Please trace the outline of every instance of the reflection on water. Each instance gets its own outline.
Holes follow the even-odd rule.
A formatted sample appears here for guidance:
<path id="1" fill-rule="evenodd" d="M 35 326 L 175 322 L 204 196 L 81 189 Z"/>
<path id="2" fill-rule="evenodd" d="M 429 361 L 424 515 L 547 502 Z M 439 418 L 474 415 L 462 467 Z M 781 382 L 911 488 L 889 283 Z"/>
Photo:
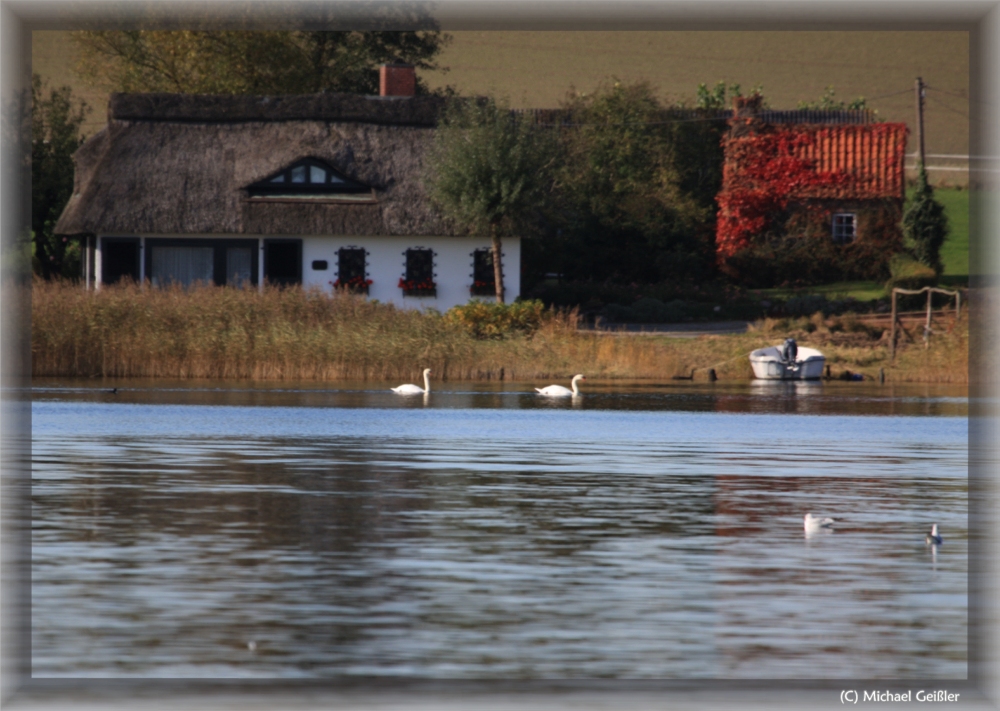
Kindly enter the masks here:
<path id="1" fill-rule="evenodd" d="M 575 402 L 533 397 L 519 384 L 444 384 L 428 397 L 401 398 L 370 384 L 339 388 L 167 387 L 131 382 L 112 395 L 88 384 L 48 382 L 33 390 L 33 674 L 37 676 L 202 676 L 495 678 L 878 677 L 962 678 L 966 677 L 967 447 L 964 391 L 780 383 L 723 387 L 594 386 Z M 834 533 L 806 538 L 801 521 L 806 510 L 838 518 Z M 938 522 L 946 542 L 937 550 L 923 543 L 929 524 Z"/>
<path id="2" fill-rule="evenodd" d="M 351 382 L 331 384 L 270 382 L 250 385 L 231 381 L 182 381 L 144 380 L 116 381 L 97 386 L 92 380 L 36 379 L 31 395 L 35 401 L 49 400 L 118 403 L 362 408 L 563 409 L 569 408 L 611 410 L 674 410 L 696 412 L 728 412 L 749 413 L 968 416 L 968 387 L 951 385 L 848 383 L 837 381 L 758 381 L 708 384 L 667 382 L 662 384 L 622 381 L 586 381 L 580 398 L 544 398 L 534 393 L 533 386 L 545 383 L 507 383 L 432 382 L 432 392 L 427 396 L 399 396 L 389 391 L 391 383 Z"/>

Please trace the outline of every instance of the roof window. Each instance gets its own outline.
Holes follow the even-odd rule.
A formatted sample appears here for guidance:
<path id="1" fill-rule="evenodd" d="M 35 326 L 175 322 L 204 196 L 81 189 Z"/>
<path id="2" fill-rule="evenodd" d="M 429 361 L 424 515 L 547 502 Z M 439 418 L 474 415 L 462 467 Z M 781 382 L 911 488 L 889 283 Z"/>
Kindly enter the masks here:
<path id="1" fill-rule="evenodd" d="M 279 200 L 326 200 L 356 202 L 372 202 L 374 198 L 371 187 L 347 178 L 323 161 L 313 158 L 304 158 L 290 165 L 281 171 L 251 185 L 247 189 L 250 199 Z"/>

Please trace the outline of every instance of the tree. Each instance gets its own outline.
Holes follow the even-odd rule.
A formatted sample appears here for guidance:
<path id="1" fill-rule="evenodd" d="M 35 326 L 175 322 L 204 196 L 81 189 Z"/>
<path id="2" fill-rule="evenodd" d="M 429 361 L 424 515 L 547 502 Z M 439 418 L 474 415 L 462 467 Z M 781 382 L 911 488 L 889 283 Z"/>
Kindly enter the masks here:
<path id="1" fill-rule="evenodd" d="M 825 110 L 861 110 L 866 109 L 866 99 L 863 97 L 859 97 L 849 102 L 835 100 L 835 91 L 833 86 L 827 86 L 823 96 L 817 101 L 812 102 L 802 101 L 799 102 L 797 108 L 802 109 Z"/>
<path id="2" fill-rule="evenodd" d="M 434 59 L 451 37 L 435 30 L 403 31 L 131 31 L 81 31 L 73 34 L 79 49 L 78 71 L 84 77 L 111 90 L 123 92 L 162 92 L 208 94 L 310 94 L 324 91 L 369 94 L 378 93 L 378 65 L 400 59 L 426 71 L 440 68 Z M 418 79 L 418 91 L 427 91 L 426 85 Z"/>
<path id="3" fill-rule="evenodd" d="M 427 181 L 429 195 L 445 216 L 464 229 L 490 235 L 497 302 L 504 303 L 501 238 L 518 234 L 542 208 L 551 186 L 555 146 L 549 134 L 523 117 L 516 116 L 503 101 L 488 99 L 454 99 L 450 101 L 439 126 L 429 155 Z"/>
<path id="4" fill-rule="evenodd" d="M 704 192 L 713 179 L 703 171 L 705 159 L 718 160 L 691 149 L 690 140 L 716 140 L 711 152 L 719 153 L 717 134 L 709 135 L 708 122 L 678 121 L 662 106 L 648 83 L 625 84 L 615 80 L 589 95 L 571 95 L 564 104 L 572 119 L 572 127 L 562 133 L 567 158 L 559 174 L 567 243 L 564 270 L 575 279 L 649 283 L 676 276 L 697 276 L 698 264 L 711 262 L 711 232 L 698 227 L 711 223 L 713 193 L 703 205 L 692 194 Z M 690 193 L 681 186 L 688 181 Z M 691 163 L 681 166 L 682 159 Z"/>
<path id="5" fill-rule="evenodd" d="M 710 111 L 730 108 L 727 96 L 727 87 L 725 81 L 720 81 L 710 90 L 705 83 L 701 83 L 697 86 L 695 107 L 702 110 Z M 728 86 L 728 91 L 733 98 L 742 96 L 740 86 L 737 82 Z"/>
<path id="6" fill-rule="evenodd" d="M 914 255 L 919 261 L 935 270 L 939 277 L 944 269 L 940 257 L 940 250 L 948 234 L 948 225 L 943 205 L 934 199 L 933 190 L 928 182 L 925 169 L 921 164 L 916 191 L 903 217 L 903 228 L 904 234 Z"/>
<path id="7" fill-rule="evenodd" d="M 74 99 L 70 87 L 49 90 L 38 74 L 32 74 L 32 194 L 31 225 L 36 268 L 46 279 L 56 276 L 71 276 L 78 272 L 76 266 L 79 255 L 66 239 L 53 236 L 53 228 L 72 193 L 74 182 L 74 167 L 72 156 L 84 139 L 80 129 L 90 108 L 82 100 Z"/>

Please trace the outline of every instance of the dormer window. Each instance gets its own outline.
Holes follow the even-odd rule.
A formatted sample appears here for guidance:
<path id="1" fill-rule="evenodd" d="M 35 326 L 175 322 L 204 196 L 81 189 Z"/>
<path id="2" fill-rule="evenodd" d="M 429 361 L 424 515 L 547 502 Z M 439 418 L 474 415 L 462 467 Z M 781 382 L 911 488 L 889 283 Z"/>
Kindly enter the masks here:
<path id="1" fill-rule="evenodd" d="M 247 187 L 248 196 L 253 200 L 296 201 L 375 202 L 371 187 L 348 178 L 323 161 L 313 158 L 305 158 L 294 163 L 281 171 Z"/>

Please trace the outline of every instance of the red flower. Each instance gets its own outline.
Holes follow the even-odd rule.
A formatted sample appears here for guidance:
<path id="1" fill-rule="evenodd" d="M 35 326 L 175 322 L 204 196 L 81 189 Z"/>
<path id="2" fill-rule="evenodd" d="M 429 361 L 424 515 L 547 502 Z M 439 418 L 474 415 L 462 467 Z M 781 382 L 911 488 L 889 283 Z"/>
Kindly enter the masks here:
<path id="1" fill-rule="evenodd" d="M 412 280 L 406 280 L 405 278 L 401 277 L 398 284 L 398 287 L 406 291 L 431 291 L 436 289 L 436 283 L 432 280 L 424 280 L 420 281 Z"/>
<path id="2" fill-rule="evenodd" d="M 339 278 L 335 281 L 331 283 L 334 288 L 363 288 L 368 287 L 374 282 L 370 279 L 366 279 L 360 276 L 355 276 L 342 283 Z"/>

